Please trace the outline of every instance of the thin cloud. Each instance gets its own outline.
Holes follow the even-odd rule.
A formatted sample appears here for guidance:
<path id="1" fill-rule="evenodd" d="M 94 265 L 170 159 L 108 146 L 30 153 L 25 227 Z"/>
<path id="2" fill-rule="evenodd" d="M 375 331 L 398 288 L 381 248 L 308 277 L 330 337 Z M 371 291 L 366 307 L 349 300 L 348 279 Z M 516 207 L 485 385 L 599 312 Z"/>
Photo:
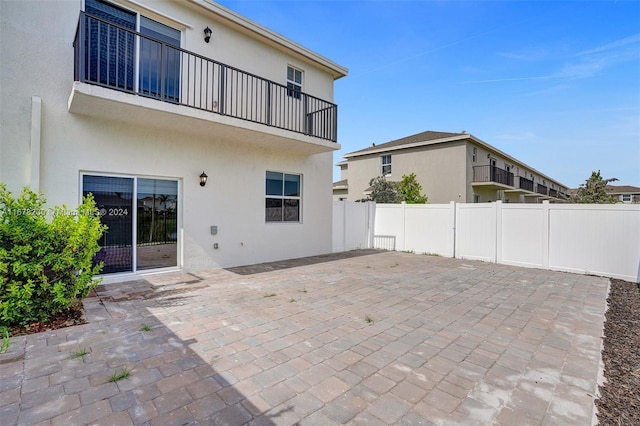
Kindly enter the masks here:
<path id="1" fill-rule="evenodd" d="M 601 53 L 619 49 L 624 48 L 631 45 L 640 45 L 640 33 L 634 35 L 599 46 L 598 47 L 579 52 L 574 55 L 576 57 Z"/>
<path id="2" fill-rule="evenodd" d="M 461 84 L 479 84 L 509 82 L 540 80 L 567 79 L 582 79 L 597 76 L 606 69 L 617 64 L 629 61 L 636 61 L 640 59 L 640 34 L 636 34 L 625 38 L 574 54 L 570 57 L 578 59 L 565 64 L 557 71 L 548 75 L 536 76 L 519 76 L 489 79 L 475 80 L 462 82 Z"/>

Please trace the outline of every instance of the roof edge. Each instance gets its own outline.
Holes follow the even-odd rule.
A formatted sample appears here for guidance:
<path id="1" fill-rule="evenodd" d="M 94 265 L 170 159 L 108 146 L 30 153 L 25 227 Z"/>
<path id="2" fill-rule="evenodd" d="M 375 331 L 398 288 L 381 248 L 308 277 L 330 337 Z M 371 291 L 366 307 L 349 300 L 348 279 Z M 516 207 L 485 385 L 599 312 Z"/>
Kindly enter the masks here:
<path id="1" fill-rule="evenodd" d="M 313 51 L 287 38 L 282 35 L 263 26 L 221 5 L 210 0 L 187 0 L 249 31 L 259 37 L 267 39 L 276 44 L 286 49 L 301 55 L 331 71 L 335 81 L 336 80 L 348 74 L 348 69 Z"/>
<path id="2" fill-rule="evenodd" d="M 343 158 L 349 158 L 361 156 L 383 152 L 392 151 L 423 146 L 466 139 L 470 137 L 470 134 L 460 134 L 455 136 L 444 138 L 430 140 L 412 143 L 408 144 L 398 145 L 391 147 L 386 148 L 382 147 L 375 149 L 366 150 L 366 151 L 361 150 L 350 153 L 343 155 Z"/>

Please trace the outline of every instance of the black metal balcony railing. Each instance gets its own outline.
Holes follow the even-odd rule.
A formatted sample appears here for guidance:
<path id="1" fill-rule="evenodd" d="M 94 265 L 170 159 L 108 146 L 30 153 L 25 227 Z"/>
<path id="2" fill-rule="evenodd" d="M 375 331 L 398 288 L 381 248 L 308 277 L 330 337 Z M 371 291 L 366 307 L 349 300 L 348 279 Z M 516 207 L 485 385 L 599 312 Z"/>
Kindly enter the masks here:
<path id="1" fill-rule="evenodd" d="M 526 178 L 520 176 L 519 179 L 519 187 L 520 189 L 532 192 L 534 191 L 534 183 L 533 181 Z"/>
<path id="2" fill-rule="evenodd" d="M 550 187 L 548 194 L 548 195 L 552 197 L 556 197 L 557 199 L 558 195 L 558 191 L 555 189 L 551 189 Z"/>
<path id="3" fill-rule="evenodd" d="M 483 166 L 473 166 L 473 182 L 494 182 L 506 185 L 513 186 L 513 173 L 499 168 L 495 166 L 487 165 Z"/>
<path id="4" fill-rule="evenodd" d="M 337 138 L 337 105 L 180 48 L 85 13 L 81 12 L 74 42 L 75 54 L 75 80 L 173 103 L 291 131 L 335 142 Z"/>
<path id="5" fill-rule="evenodd" d="M 544 195 L 548 195 L 548 190 L 547 186 L 541 184 L 537 184 L 536 187 L 536 193 Z"/>

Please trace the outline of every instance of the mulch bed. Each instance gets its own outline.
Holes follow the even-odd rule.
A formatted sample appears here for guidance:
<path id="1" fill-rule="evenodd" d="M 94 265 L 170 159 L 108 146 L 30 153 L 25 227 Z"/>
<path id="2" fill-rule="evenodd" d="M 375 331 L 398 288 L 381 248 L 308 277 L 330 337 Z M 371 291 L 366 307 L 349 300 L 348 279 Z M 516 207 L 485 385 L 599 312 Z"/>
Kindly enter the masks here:
<path id="1" fill-rule="evenodd" d="M 37 333 L 48 330 L 52 330 L 87 323 L 83 306 L 81 301 L 76 301 L 69 309 L 61 312 L 47 322 L 35 322 L 27 324 L 23 326 L 18 326 L 9 328 L 9 332 L 10 336 L 17 336 Z"/>
<path id="2" fill-rule="evenodd" d="M 606 383 L 599 388 L 600 397 L 596 401 L 600 425 L 640 425 L 640 285 L 620 280 L 611 279 L 610 293 L 608 299 L 608 307 L 604 329 L 604 342 L 602 354 Z"/>

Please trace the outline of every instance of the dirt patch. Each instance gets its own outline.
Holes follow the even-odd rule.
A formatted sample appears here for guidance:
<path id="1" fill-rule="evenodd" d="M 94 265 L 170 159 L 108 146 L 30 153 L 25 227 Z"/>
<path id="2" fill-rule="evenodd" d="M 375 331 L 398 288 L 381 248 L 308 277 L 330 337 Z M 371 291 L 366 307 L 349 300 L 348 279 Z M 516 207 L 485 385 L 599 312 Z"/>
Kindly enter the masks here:
<path id="1" fill-rule="evenodd" d="M 600 425 L 640 425 L 640 284 L 632 283 L 612 278 L 604 329 L 604 340 L 602 356 L 606 383 L 600 387 L 600 398 L 596 400 Z"/>

